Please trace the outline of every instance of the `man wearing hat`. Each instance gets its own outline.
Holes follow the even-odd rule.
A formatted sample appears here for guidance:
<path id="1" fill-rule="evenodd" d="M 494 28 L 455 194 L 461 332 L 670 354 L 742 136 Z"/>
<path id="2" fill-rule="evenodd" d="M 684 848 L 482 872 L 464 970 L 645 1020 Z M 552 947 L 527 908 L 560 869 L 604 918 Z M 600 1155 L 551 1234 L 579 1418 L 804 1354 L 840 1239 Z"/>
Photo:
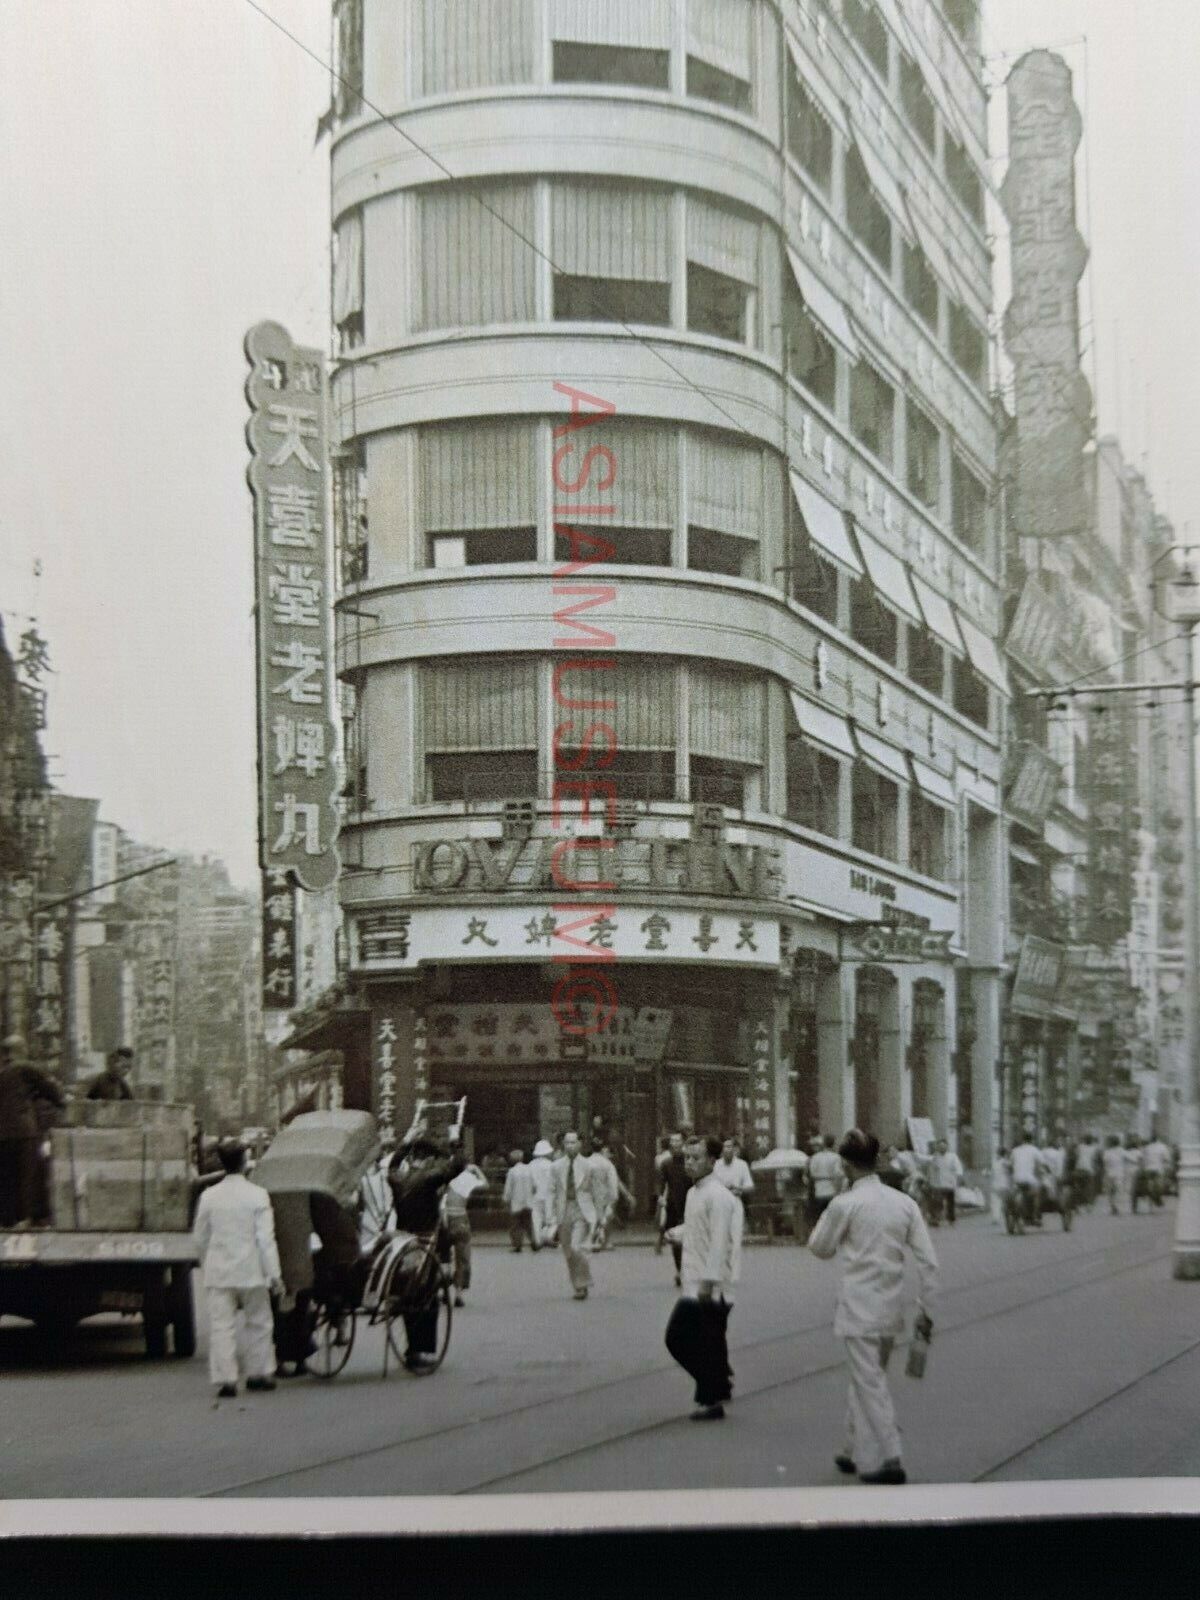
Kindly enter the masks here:
<path id="1" fill-rule="evenodd" d="M 90 1100 L 109 1101 L 129 1101 L 135 1099 L 127 1080 L 128 1073 L 132 1070 L 133 1051 L 125 1046 L 112 1050 L 107 1057 L 105 1070 L 92 1079 L 86 1090 L 86 1098 Z"/>
<path id="2" fill-rule="evenodd" d="M 530 1166 L 526 1163 L 522 1149 L 514 1148 L 509 1154 L 509 1164 L 505 1179 L 504 1200 L 510 1217 L 509 1230 L 511 1251 L 520 1254 L 527 1235 L 534 1253 L 540 1249 L 542 1243 L 534 1230 L 532 1213 L 534 1193 Z"/>
<path id="3" fill-rule="evenodd" d="M 39 1112 L 42 1107 L 64 1108 L 64 1096 L 53 1079 L 26 1061 L 24 1039 L 13 1033 L 2 1042 L 0 1061 L 0 1226 L 11 1227 L 47 1222 L 48 1203 L 43 1160 L 41 1153 L 42 1131 Z"/>
<path id="4" fill-rule="evenodd" d="M 238 1314 L 243 1322 L 247 1391 L 274 1391 L 273 1321 L 270 1294 L 282 1290 L 282 1275 L 270 1198 L 265 1190 L 244 1177 L 246 1147 L 237 1141 L 223 1141 L 217 1148 L 224 1177 L 201 1194 L 194 1223 L 194 1237 L 204 1277 L 210 1324 L 210 1376 L 220 1398 L 235 1398 L 238 1391 Z"/>
<path id="5" fill-rule="evenodd" d="M 532 1236 L 535 1248 L 553 1242 L 555 1229 L 554 1214 L 554 1177 L 552 1160 L 553 1146 L 544 1138 L 538 1140 L 533 1149 L 529 1172 L 532 1189 Z"/>
<path id="6" fill-rule="evenodd" d="M 410 1130 L 396 1150 L 388 1172 L 397 1229 L 401 1232 L 429 1238 L 438 1237 L 438 1255 L 444 1260 L 449 1259 L 448 1242 L 440 1225 L 440 1201 L 445 1186 L 464 1169 L 465 1161 L 458 1149 L 452 1153 L 422 1126 Z M 437 1306 L 430 1310 L 404 1316 L 407 1344 L 405 1366 L 414 1371 L 436 1364 Z"/>
<path id="7" fill-rule="evenodd" d="M 935 1284 L 938 1264 L 920 1209 L 911 1197 L 881 1183 L 876 1171 L 880 1142 L 872 1135 L 854 1128 L 844 1136 L 838 1149 L 849 1187 L 831 1200 L 809 1238 L 808 1247 L 818 1258 L 829 1259 L 840 1251 L 845 1267 L 835 1313 L 834 1332 L 845 1340 L 849 1377 L 849 1398 L 845 1449 L 834 1458 L 839 1471 L 871 1484 L 903 1484 L 907 1478 L 901 1460 L 900 1438 L 886 1372 L 895 1339 L 905 1330 L 905 1253 L 913 1255 L 918 1272 L 917 1329 L 927 1338 L 933 1327 L 927 1309 Z"/>

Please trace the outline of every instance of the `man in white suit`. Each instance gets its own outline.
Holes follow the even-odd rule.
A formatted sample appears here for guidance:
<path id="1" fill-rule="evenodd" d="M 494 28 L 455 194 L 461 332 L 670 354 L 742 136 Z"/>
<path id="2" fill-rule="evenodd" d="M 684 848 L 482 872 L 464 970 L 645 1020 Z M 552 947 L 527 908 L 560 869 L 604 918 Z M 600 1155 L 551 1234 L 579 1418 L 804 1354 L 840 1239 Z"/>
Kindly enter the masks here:
<path id="1" fill-rule="evenodd" d="M 592 1283 L 590 1264 L 586 1252 L 598 1219 L 597 1191 L 602 1182 L 591 1162 L 581 1154 L 579 1134 L 571 1132 L 564 1137 L 564 1156 L 554 1163 L 554 1214 L 559 1240 L 568 1268 L 575 1299 L 585 1300 Z"/>
<path id="2" fill-rule="evenodd" d="M 275 1236 L 273 1212 L 268 1192 L 244 1177 L 245 1147 L 233 1142 L 219 1146 L 218 1153 L 225 1176 L 201 1195 L 194 1223 L 194 1238 L 203 1270 L 210 1324 L 210 1375 L 220 1398 L 236 1398 L 238 1377 L 237 1331 L 239 1311 L 244 1323 L 247 1390 L 268 1392 L 276 1387 L 272 1374 L 275 1366 L 271 1289 L 282 1287 L 282 1273 Z"/>
<path id="3" fill-rule="evenodd" d="M 547 1139 L 539 1139 L 535 1145 L 529 1167 L 530 1180 L 532 1188 L 532 1237 L 535 1248 L 552 1243 L 554 1236 L 554 1171 L 552 1161 L 553 1148 Z"/>

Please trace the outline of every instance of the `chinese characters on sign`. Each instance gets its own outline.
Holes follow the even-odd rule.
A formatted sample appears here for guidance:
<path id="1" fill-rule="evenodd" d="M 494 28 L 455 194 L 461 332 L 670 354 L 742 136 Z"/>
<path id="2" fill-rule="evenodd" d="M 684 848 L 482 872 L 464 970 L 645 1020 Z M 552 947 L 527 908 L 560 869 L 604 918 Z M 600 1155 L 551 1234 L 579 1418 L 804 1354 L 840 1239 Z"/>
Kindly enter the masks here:
<path id="1" fill-rule="evenodd" d="M 270 1009 L 291 1009 L 296 1003 L 296 891 L 287 871 L 281 868 L 264 873 L 262 881 L 262 946 L 263 1006 Z"/>
<path id="2" fill-rule="evenodd" d="M 255 506 L 260 812 L 260 862 L 265 874 L 285 872 L 308 891 L 328 887 L 337 875 L 335 738 L 331 717 L 333 701 L 333 647 L 331 613 L 331 571 L 326 520 L 325 465 L 325 387 L 321 352 L 295 347 L 283 327 L 262 322 L 246 336 L 246 352 L 251 368 L 246 387 L 251 410 L 248 433 L 252 454 L 248 475 Z M 264 917 L 264 983 L 268 1005 L 294 1004 L 294 952 L 283 965 L 270 963 L 267 922 Z M 269 933 L 281 950 L 288 935 L 280 922 Z M 292 976 L 284 996 L 285 972 Z"/>
<path id="3" fill-rule="evenodd" d="M 772 1143 L 773 1075 L 773 1055 L 770 1023 L 765 1019 L 760 1019 L 753 1028 L 750 1068 L 750 1126 L 749 1130 L 750 1146 L 756 1157 L 769 1152 Z"/>
<path id="4" fill-rule="evenodd" d="M 874 924 L 866 923 L 846 928 L 843 933 L 843 959 L 869 961 L 949 961 L 952 932 L 911 927 L 889 922 Z"/>
<path id="5" fill-rule="evenodd" d="M 1042 1015 L 1040 1008 L 1047 1008 L 1054 1002 L 1064 970 L 1066 952 L 1063 947 L 1032 935 L 1025 935 L 1022 941 L 1012 990 L 1012 1009 Z"/>
<path id="6" fill-rule="evenodd" d="M 174 1006 L 175 1002 L 175 930 L 171 920 L 147 919 L 134 925 L 126 936 L 135 961 L 136 1008 L 135 1085 L 140 1095 L 168 1097 L 173 1073 Z"/>
<path id="7" fill-rule="evenodd" d="M 1094 713 L 1090 722 L 1085 793 L 1090 807 L 1088 851 L 1089 876 L 1088 939 L 1102 948 L 1109 948 L 1130 931 L 1135 860 L 1133 849 L 1135 831 L 1132 810 L 1135 761 L 1131 706 L 1116 703 Z"/>
<path id="8" fill-rule="evenodd" d="M 1032 741 L 1014 741 L 1008 754 L 1006 796 L 1006 809 L 1035 831 L 1042 828 L 1058 793 L 1062 775 L 1060 766 Z"/>
<path id="9" fill-rule="evenodd" d="M 67 991 L 66 965 L 71 953 L 71 942 L 68 937 L 69 917 L 67 908 L 60 907 L 37 916 L 35 923 L 36 962 L 35 989 L 29 1038 L 31 1053 L 46 1070 L 56 1074 L 62 1070 L 63 1038 L 65 1030 L 64 997 Z"/>
<path id="10" fill-rule="evenodd" d="M 1022 56 L 1007 79 L 1009 164 L 1000 195 L 1010 225 L 1013 293 L 1003 321 L 1007 347 L 1013 363 L 1016 422 L 1016 470 L 1009 503 L 1013 526 L 1022 536 L 1053 537 L 1085 528 L 1088 516 L 1084 447 L 1092 432 L 1090 390 L 1080 368 L 1077 288 L 1088 254 L 1075 222 L 1074 157 L 1081 135 L 1081 119 L 1072 97 L 1071 73 L 1062 59 L 1040 50 Z"/>
<path id="11" fill-rule="evenodd" d="M 591 1023 L 577 1035 L 565 1035 L 551 1005 L 535 1003 L 499 1003 L 491 1004 L 433 1005 L 425 1013 L 426 1053 L 431 1063 L 440 1066 L 491 1065 L 497 1068 L 554 1063 L 569 1055 L 574 1059 L 630 1066 L 662 1058 L 672 1014 L 655 1008 L 618 1007 L 611 1016 L 585 1005 Z"/>

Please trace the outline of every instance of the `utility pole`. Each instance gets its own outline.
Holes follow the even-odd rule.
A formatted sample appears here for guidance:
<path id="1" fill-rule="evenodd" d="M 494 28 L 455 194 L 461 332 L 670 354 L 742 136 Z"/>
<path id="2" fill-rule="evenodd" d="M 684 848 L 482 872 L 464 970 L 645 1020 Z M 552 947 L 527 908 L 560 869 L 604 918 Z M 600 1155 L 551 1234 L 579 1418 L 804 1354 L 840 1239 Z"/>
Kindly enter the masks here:
<path id="1" fill-rule="evenodd" d="M 1185 943 L 1183 955 L 1183 995 L 1185 1054 L 1183 1118 L 1178 1169 L 1178 1202 L 1171 1272 L 1176 1279 L 1200 1281 L 1200 975 L 1200 897 L 1196 762 L 1196 674 L 1193 639 L 1200 622 L 1200 579 L 1188 563 L 1173 577 L 1158 584 L 1161 615 L 1178 626 L 1184 649 L 1184 678 L 1181 682 L 1078 685 L 1026 690 L 1028 697 L 1053 699 L 1173 690 L 1184 692 L 1184 805 Z M 1160 554 L 1154 566 L 1175 550 L 1191 551 L 1200 545 L 1174 545 Z"/>

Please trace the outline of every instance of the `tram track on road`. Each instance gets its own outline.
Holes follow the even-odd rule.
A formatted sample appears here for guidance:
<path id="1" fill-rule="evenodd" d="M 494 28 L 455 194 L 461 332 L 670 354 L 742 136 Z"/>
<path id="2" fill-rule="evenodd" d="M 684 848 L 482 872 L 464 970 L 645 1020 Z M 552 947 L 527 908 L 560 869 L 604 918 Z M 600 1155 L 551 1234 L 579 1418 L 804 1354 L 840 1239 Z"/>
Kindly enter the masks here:
<path id="1" fill-rule="evenodd" d="M 477 1437 L 480 1429 L 522 1419 L 675 1371 L 674 1363 L 666 1362 L 585 1386 L 350 1451 L 342 1451 L 275 1472 L 225 1484 L 200 1492 L 197 1498 L 214 1498 L 256 1491 L 265 1492 L 292 1479 L 385 1456 L 395 1451 L 469 1435 Z M 1038 1305 L 1142 1271 L 1168 1258 L 1170 1249 L 1158 1249 L 1103 1272 L 1018 1299 L 968 1317 L 939 1321 L 940 1340 L 1023 1312 Z M 674 1412 L 546 1456 L 533 1464 L 475 1481 L 451 1492 L 463 1494 L 492 1490 L 530 1471 L 557 1465 L 674 1425 L 679 1415 Z M 1044 1272 L 1066 1272 L 1122 1250 L 1109 1241 L 1104 1245 L 947 1288 L 939 1298 L 944 1312 L 967 1296 L 996 1290 Z M 744 1388 L 738 1398 L 748 1400 L 843 1370 L 840 1353 L 838 1359 L 807 1366 L 782 1378 Z M 738 1357 L 829 1331 L 831 1322 L 828 1313 L 819 1321 L 747 1341 L 733 1348 Z M 984 1478 L 1066 1428 L 1122 1391 L 1125 1386 L 1062 1422 L 1003 1461 L 994 1463 L 980 1475 Z M 1185 1349 L 1168 1358 L 1163 1366 L 1190 1353 Z"/>

